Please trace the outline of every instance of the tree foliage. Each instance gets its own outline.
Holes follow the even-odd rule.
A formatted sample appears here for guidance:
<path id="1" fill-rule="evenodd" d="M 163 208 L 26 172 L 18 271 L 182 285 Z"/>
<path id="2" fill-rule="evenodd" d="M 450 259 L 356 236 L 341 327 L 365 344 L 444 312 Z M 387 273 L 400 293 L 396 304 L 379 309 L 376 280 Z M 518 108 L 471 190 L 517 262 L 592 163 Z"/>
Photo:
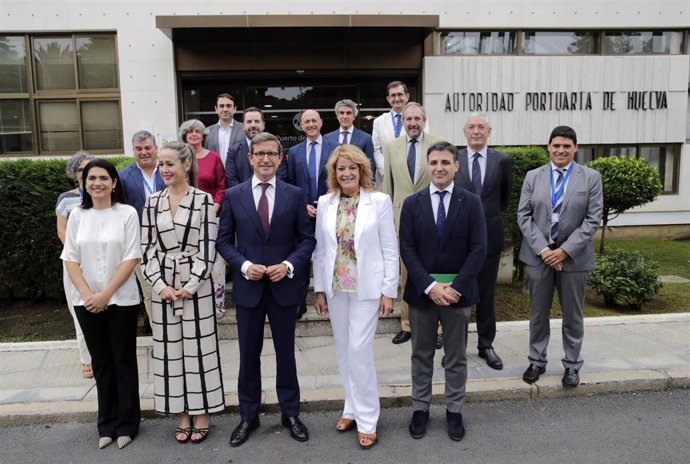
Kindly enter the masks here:
<path id="1" fill-rule="evenodd" d="M 602 176 L 603 195 L 604 199 L 602 217 L 602 234 L 599 253 L 604 254 L 605 234 L 609 221 L 631 208 L 643 205 L 654 200 L 663 191 L 659 173 L 644 160 L 626 157 L 600 157 L 586 164 L 591 168 L 597 170 Z"/>

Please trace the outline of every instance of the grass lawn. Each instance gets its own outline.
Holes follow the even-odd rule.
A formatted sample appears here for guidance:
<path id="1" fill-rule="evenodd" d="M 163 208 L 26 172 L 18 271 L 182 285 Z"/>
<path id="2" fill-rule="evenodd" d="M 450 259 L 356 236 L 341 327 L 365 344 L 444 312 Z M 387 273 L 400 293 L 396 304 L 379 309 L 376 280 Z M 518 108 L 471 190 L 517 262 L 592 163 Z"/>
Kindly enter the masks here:
<path id="1" fill-rule="evenodd" d="M 607 251 L 617 248 L 625 250 L 637 250 L 653 258 L 659 263 L 661 275 L 676 275 L 690 279 L 690 240 L 671 240 L 649 239 L 618 239 L 612 240 L 607 237 L 605 246 Z M 594 249 L 598 251 L 599 243 L 597 242 Z"/>

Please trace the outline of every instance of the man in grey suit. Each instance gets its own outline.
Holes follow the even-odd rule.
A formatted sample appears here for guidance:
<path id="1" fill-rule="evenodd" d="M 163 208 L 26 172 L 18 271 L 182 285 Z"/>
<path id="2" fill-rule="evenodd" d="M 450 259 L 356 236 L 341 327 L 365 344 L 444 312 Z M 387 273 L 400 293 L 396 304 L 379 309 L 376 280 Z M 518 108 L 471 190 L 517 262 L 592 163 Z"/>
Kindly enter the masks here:
<path id="1" fill-rule="evenodd" d="M 441 137 L 425 133 L 426 113 L 422 105 L 415 102 L 409 102 L 403 108 L 402 115 L 404 135 L 387 143 L 384 148 L 384 165 L 382 191 L 392 197 L 396 230 L 399 230 L 400 213 L 403 200 L 414 193 L 427 188 L 430 182 L 430 176 L 427 170 L 426 152 L 430 146 L 439 141 L 444 141 Z M 398 344 L 405 343 L 411 339 L 408 304 L 402 301 L 400 306 L 401 310 L 401 329 L 394 337 L 391 343 Z M 406 267 L 401 265 L 401 286 L 404 287 L 407 276 Z"/>
<path id="2" fill-rule="evenodd" d="M 525 264 L 529 283 L 531 304 L 530 313 L 530 331 L 529 366 L 523 375 L 523 380 L 530 384 L 536 382 L 545 370 L 550 332 L 549 317 L 553 299 L 554 288 L 558 290 L 563 316 L 562 338 L 565 356 L 562 360 L 565 370 L 562 380 L 563 387 L 576 387 L 579 383 L 579 371 L 583 363 L 581 349 L 584 332 L 583 307 L 587 274 L 595 265 L 593 239 L 601 220 L 603 201 L 601 174 L 573 161 L 577 148 L 576 132 L 568 126 L 557 126 L 551 133 L 548 144 L 550 163 L 527 173 L 522 188 L 517 217 L 523 236 L 519 257 Z"/>
<path id="3" fill-rule="evenodd" d="M 237 110 L 234 97 L 226 93 L 218 95 L 214 109 L 219 117 L 219 121 L 208 128 L 208 133 L 205 138 L 203 146 L 208 149 L 216 152 L 220 155 L 223 166 L 225 166 L 229 148 L 241 141 L 244 134 L 242 125 L 238 122 L 234 120 L 234 115 Z"/>
<path id="4" fill-rule="evenodd" d="M 461 150 L 459 154 L 460 168 L 455 178 L 455 184 L 480 196 L 483 205 L 487 228 L 487 256 L 478 278 L 479 292 L 479 301 L 476 306 L 476 317 L 478 337 L 478 352 L 491 368 L 499 370 L 503 368 L 502 361 L 493 348 L 493 342 L 496 334 L 495 295 L 500 257 L 505 247 L 504 236 L 503 213 L 509 205 L 512 182 L 512 165 L 509 157 L 487 146 L 488 139 L 491 133 L 491 126 L 486 115 L 479 113 L 473 113 L 469 117 L 463 129 L 468 145 L 467 149 Z"/>

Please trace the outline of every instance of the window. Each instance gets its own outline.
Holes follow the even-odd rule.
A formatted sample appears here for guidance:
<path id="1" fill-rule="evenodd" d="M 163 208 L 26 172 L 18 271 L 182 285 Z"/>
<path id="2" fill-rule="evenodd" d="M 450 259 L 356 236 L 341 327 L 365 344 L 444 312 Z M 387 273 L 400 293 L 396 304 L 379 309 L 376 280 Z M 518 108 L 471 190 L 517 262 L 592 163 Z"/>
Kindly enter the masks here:
<path id="1" fill-rule="evenodd" d="M 676 194 L 678 190 L 678 180 L 680 145 L 634 145 L 632 146 L 606 146 L 594 151 L 600 156 L 620 156 L 631 157 L 645 160 L 647 163 L 658 171 L 662 185 L 662 194 Z"/>
<path id="2" fill-rule="evenodd" d="M 588 31 L 524 31 L 521 35 L 521 53 L 529 55 L 585 55 L 597 53 L 597 40 L 598 34 Z"/>
<path id="3" fill-rule="evenodd" d="M 683 40 L 683 31 L 608 31 L 604 33 L 603 50 L 603 54 L 627 55 L 638 54 L 680 54 Z"/>
<path id="4" fill-rule="evenodd" d="M 441 32 L 441 43 L 442 54 L 447 55 L 478 55 L 511 54 L 515 53 L 516 45 L 516 33 L 509 31 L 474 31 L 470 32 Z"/>
<path id="5" fill-rule="evenodd" d="M 54 154 L 68 153 L 82 149 L 105 153 L 122 150 L 122 124 L 115 34 L 70 34 L 0 36 L 0 154 L 19 154 L 23 153 Z"/>

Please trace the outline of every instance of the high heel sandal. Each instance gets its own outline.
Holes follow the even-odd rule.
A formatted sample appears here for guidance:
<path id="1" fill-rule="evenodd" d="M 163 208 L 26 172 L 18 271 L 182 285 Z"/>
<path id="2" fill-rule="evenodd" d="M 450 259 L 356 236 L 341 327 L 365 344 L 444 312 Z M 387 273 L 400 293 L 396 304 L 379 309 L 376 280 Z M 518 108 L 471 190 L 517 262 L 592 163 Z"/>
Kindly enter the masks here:
<path id="1" fill-rule="evenodd" d="M 177 427 L 175 431 L 175 438 L 178 443 L 185 443 L 190 440 L 192 433 L 192 427 L 190 426 L 185 428 L 179 427 Z M 182 439 L 179 438 L 178 435 L 184 435 L 184 438 Z"/>
<path id="2" fill-rule="evenodd" d="M 368 434 L 360 432 L 358 432 L 357 437 L 360 448 L 364 450 L 368 450 L 378 443 L 377 434 L 375 433 Z"/>
<path id="3" fill-rule="evenodd" d="M 346 417 L 342 417 L 337 421 L 336 426 L 336 430 L 341 433 L 349 431 L 353 429 L 356 425 L 356 423 L 354 419 L 344 418 Z"/>
<path id="4" fill-rule="evenodd" d="M 197 434 L 202 436 L 201 437 L 197 439 L 191 438 L 191 442 L 195 444 L 198 444 L 202 442 L 206 439 L 209 434 L 209 427 L 205 427 L 207 428 L 193 428 L 191 432 L 191 435 Z"/>

